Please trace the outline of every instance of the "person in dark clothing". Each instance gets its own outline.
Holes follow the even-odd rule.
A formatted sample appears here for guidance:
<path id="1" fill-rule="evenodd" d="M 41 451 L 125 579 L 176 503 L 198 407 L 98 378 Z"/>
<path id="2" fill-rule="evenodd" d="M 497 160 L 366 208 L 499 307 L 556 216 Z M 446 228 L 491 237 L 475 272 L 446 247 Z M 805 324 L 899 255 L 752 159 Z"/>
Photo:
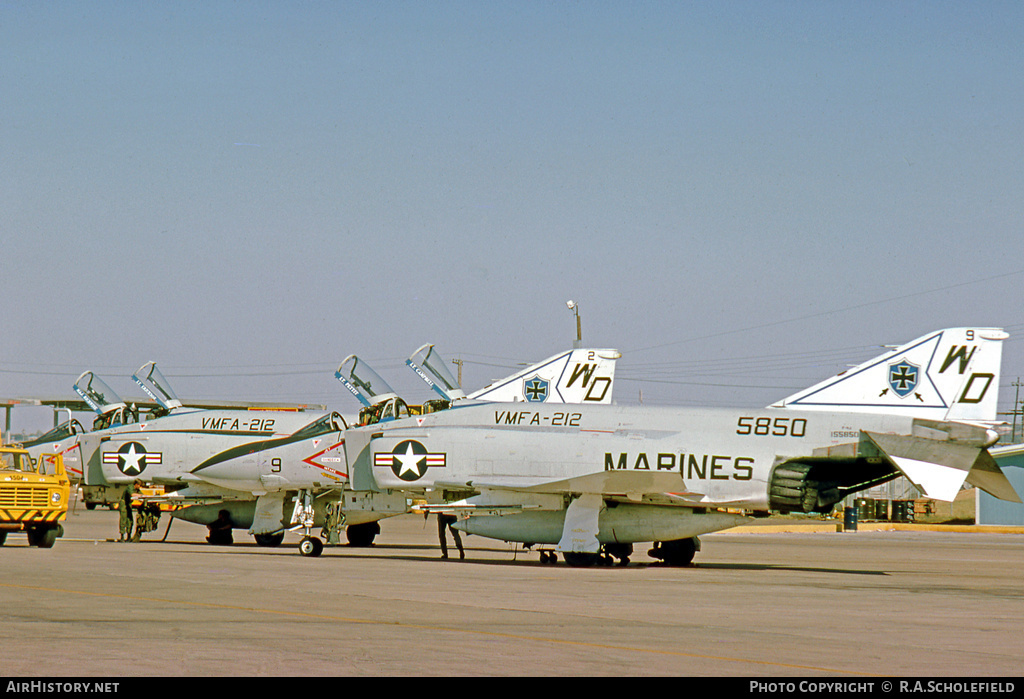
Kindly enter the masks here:
<path id="1" fill-rule="evenodd" d="M 138 490 L 137 484 L 124 489 L 122 496 L 118 504 L 119 518 L 119 542 L 126 542 L 131 541 L 133 532 L 133 521 L 132 494 Z"/>
<path id="2" fill-rule="evenodd" d="M 233 526 L 228 510 L 221 509 L 216 520 L 208 525 L 209 535 L 206 540 L 211 544 L 220 545 L 229 545 L 233 544 L 232 530 Z"/>
<path id="3" fill-rule="evenodd" d="M 459 531 L 450 526 L 458 521 L 455 515 L 438 514 L 438 531 L 443 560 L 448 558 L 446 535 L 446 529 L 451 531 L 460 555 L 460 560 L 465 559 L 465 555 Z"/>

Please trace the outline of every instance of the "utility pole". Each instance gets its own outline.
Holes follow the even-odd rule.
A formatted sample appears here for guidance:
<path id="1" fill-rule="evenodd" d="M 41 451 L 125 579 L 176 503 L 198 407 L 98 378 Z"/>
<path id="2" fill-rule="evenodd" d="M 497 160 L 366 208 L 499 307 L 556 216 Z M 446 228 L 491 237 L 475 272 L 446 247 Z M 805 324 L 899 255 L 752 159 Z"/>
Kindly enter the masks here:
<path id="1" fill-rule="evenodd" d="M 457 378 L 458 384 L 461 389 L 462 385 L 462 372 L 464 360 L 460 359 L 452 359 L 452 363 L 458 366 L 458 374 Z"/>
<path id="2" fill-rule="evenodd" d="M 1020 411 L 1019 393 L 1019 389 L 1021 386 L 1020 377 L 1018 377 L 1016 381 L 1012 384 L 1016 388 L 1015 395 L 1015 399 L 1013 411 L 1013 424 L 1011 442 L 1013 443 L 1017 443 L 1017 437 L 1016 428 L 1017 416 Z"/>
<path id="3" fill-rule="evenodd" d="M 575 313 L 577 330 L 577 338 L 574 344 L 574 349 L 578 349 L 582 347 L 582 342 L 581 325 L 578 305 L 574 300 L 569 300 L 566 304 L 569 310 Z"/>

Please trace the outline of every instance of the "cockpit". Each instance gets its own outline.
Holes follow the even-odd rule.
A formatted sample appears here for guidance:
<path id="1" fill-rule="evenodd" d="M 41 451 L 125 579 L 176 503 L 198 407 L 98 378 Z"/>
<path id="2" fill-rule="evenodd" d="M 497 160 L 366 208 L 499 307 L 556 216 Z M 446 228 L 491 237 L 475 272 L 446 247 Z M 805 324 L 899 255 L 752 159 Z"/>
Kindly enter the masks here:
<path id="1" fill-rule="evenodd" d="M 294 433 L 293 437 L 305 439 L 333 432 L 341 432 L 349 427 L 343 416 L 336 412 L 332 413 L 325 415 Z"/>
<path id="2" fill-rule="evenodd" d="M 406 418 L 415 415 L 424 415 L 448 408 L 452 401 L 448 393 L 434 386 L 442 398 L 427 401 L 422 405 L 410 405 L 395 392 L 380 375 L 355 355 L 350 355 L 341 364 L 335 374 L 336 378 L 364 405 L 359 414 L 359 425 L 368 425 Z M 447 379 L 442 378 L 435 373 L 433 366 L 438 360 L 435 354 L 429 362 L 425 360 L 430 357 L 429 351 L 422 361 L 448 390 L 454 381 L 449 374 Z M 418 366 L 410 361 L 406 363 L 423 378 L 433 385 Z M 423 346 L 429 350 L 433 346 Z"/>

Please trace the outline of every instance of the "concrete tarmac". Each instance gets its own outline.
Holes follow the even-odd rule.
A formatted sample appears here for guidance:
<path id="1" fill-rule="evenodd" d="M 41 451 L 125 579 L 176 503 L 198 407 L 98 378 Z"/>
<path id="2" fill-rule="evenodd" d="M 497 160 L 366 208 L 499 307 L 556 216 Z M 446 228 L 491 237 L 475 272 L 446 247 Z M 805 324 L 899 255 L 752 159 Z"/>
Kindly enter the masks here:
<path id="1" fill-rule="evenodd" d="M 168 520 L 138 543 L 117 543 L 118 513 L 78 508 L 67 517 L 65 536 L 50 550 L 28 547 L 24 534 L 10 534 L 0 553 L 0 618 L 4 632 L 4 675 L 29 677 L 250 676 L 478 676 L 511 675 L 927 677 L 1020 676 L 1024 644 L 1024 535 L 924 531 L 777 533 L 720 533 L 706 536 L 692 568 L 661 567 L 639 547 L 628 567 L 574 568 L 540 564 L 538 555 L 501 542 L 466 535 L 467 561 L 440 561 L 435 518 L 407 515 L 385 521 L 373 548 L 327 547 L 320 558 L 303 558 L 297 552 L 298 535 L 290 534 L 280 548 L 259 548 L 245 532 L 236 530 L 233 547 L 209 546 L 203 527 L 176 520 L 162 543 Z"/>

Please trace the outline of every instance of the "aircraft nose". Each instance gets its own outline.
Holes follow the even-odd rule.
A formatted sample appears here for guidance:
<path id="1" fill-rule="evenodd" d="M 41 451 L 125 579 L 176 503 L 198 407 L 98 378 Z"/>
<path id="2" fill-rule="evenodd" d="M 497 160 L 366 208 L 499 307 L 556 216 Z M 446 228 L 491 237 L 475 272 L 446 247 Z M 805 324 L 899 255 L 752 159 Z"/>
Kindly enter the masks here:
<path id="1" fill-rule="evenodd" d="M 233 458 L 219 459 L 215 457 L 207 460 L 192 470 L 192 474 L 206 480 L 223 482 L 228 481 L 250 481 L 259 477 L 259 469 L 254 455 L 246 455 Z"/>

